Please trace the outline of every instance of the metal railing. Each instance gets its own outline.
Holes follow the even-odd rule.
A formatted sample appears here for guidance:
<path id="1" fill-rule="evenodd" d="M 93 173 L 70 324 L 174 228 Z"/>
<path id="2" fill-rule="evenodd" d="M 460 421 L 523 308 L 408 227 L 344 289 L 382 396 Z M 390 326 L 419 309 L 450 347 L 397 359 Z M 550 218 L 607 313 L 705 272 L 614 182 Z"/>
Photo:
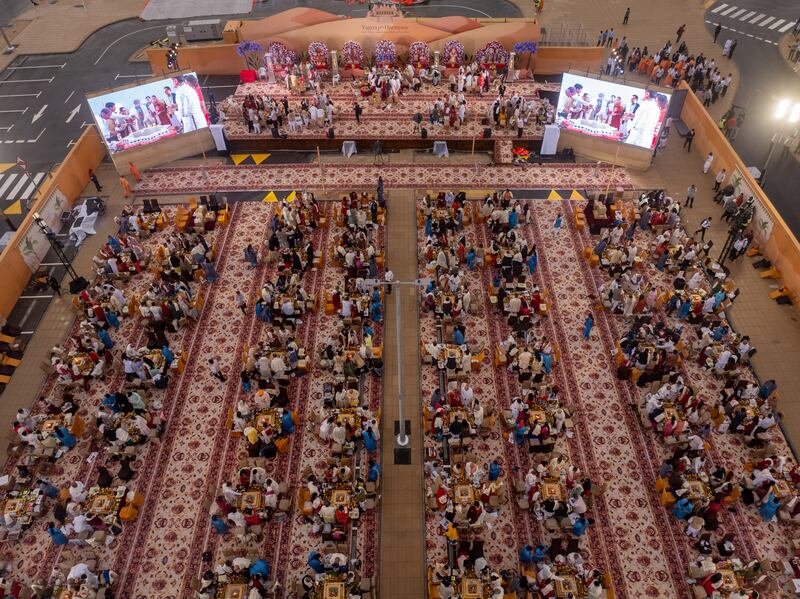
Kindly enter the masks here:
<path id="1" fill-rule="evenodd" d="M 573 25 L 571 24 L 560 23 L 551 27 L 541 27 L 540 32 L 540 40 L 539 45 L 544 46 L 570 46 L 583 47 L 593 45 L 593 41 L 581 23 Z"/>

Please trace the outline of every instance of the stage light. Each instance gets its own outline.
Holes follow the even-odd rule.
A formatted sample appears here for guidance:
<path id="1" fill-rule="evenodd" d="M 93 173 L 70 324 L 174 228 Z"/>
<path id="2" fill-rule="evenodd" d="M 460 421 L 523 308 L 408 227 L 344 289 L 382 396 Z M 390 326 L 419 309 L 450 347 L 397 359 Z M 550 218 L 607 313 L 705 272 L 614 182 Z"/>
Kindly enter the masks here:
<path id="1" fill-rule="evenodd" d="M 774 118 L 778 119 L 782 119 L 787 115 L 790 104 L 790 100 L 786 99 L 782 99 L 778 104 L 775 111 Z"/>
<path id="2" fill-rule="evenodd" d="M 800 103 L 796 103 L 793 107 L 789 116 L 789 122 L 794 123 L 798 122 L 800 119 Z"/>

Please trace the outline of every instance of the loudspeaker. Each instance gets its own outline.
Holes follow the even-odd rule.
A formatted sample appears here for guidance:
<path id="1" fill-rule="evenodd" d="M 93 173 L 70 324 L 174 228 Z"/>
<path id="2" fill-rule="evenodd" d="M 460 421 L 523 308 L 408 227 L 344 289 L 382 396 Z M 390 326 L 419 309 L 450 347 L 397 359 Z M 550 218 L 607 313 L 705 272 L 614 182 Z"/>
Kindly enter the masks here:
<path id="1" fill-rule="evenodd" d="M 329 139 L 333 139 L 335 138 L 335 134 L 334 129 L 333 127 L 329 127 L 327 133 L 327 138 Z"/>
<path id="2" fill-rule="evenodd" d="M 69 287 L 70 293 L 75 294 L 79 293 L 84 290 L 88 287 L 89 283 L 84 277 L 78 277 L 70 282 Z"/>
<path id="3" fill-rule="evenodd" d="M 428 135 L 428 131 L 427 128 L 423 127 L 421 129 L 421 138 L 423 139 L 427 139 Z"/>
<path id="4" fill-rule="evenodd" d="M 483 129 L 482 137 L 483 139 L 487 139 L 491 138 L 492 134 L 492 129 L 488 127 L 487 127 Z"/>

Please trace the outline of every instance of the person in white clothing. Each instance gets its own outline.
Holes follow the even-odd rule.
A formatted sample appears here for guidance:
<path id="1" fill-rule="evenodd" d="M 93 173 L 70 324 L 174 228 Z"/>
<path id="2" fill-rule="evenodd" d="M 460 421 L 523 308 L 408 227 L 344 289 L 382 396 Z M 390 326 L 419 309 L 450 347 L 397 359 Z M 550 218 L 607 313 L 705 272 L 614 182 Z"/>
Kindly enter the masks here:
<path id="1" fill-rule="evenodd" d="M 178 113 L 183 129 L 183 133 L 194 131 L 207 126 L 206 119 L 198 94 L 193 87 L 188 84 L 184 75 L 180 75 L 175 78 L 176 85 L 175 92 L 176 101 L 178 108 Z"/>

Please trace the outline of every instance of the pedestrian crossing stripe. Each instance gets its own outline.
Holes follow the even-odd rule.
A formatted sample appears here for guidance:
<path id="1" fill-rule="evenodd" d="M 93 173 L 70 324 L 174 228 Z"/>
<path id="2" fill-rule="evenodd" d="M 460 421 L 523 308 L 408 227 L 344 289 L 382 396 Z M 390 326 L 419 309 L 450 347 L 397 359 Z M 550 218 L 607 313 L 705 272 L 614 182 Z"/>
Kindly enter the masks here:
<path id="1" fill-rule="evenodd" d="M 278 202 L 278 199 L 274 191 L 270 191 L 262 200 L 262 203 L 274 203 Z"/>
<path id="2" fill-rule="evenodd" d="M 551 190 L 547 197 L 548 200 L 563 200 L 563 198 L 555 189 L 551 189 Z"/>
<path id="3" fill-rule="evenodd" d="M 574 188 L 571 192 L 569 199 L 572 200 L 583 200 L 585 199 L 583 195 L 575 189 Z"/>
<path id="4" fill-rule="evenodd" d="M 239 165 L 251 155 L 247 154 L 232 154 L 231 157 L 235 165 Z"/>
<path id="5" fill-rule="evenodd" d="M 32 196 L 36 190 L 38 185 L 46 175 L 46 172 L 39 172 L 30 177 L 24 173 L 18 173 L 0 174 L 0 198 L 10 201 L 21 199 L 26 200 Z"/>
<path id="6" fill-rule="evenodd" d="M 296 198 L 296 191 L 292 191 L 286 198 L 286 201 L 289 202 L 293 202 Z"/>
<path id="7" fill-rule="evenodd" d="M 10 168 L 16 166 L 16 163 L 0 163 L 0 174 L 4 173 L 6 171 Z"/>
<path id="8" fill-rule="evenodd" d="M 22 214 L 21 202 L 22 201 L 18 200 L 2 212 L 6 215 L 18 215 Z"/>
<path id="9" fill-rule="evenodd" d="M 271 156 L 271 154 L 251 154 L 250 156 L 257 165 L 261 164 L 263 162 Z"/>

